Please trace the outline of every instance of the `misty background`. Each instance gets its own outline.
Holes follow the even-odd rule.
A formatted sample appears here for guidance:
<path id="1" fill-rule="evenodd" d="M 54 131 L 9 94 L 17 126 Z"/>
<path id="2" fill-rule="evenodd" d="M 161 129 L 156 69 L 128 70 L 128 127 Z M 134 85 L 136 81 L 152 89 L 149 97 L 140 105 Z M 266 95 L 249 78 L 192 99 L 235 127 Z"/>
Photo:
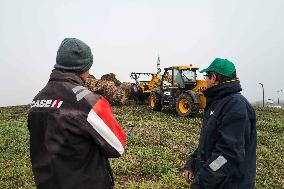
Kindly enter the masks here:
<path id="1" fill-rule="evenodd" d="M 262 101 L 262 89 L 259 82 L 264 83 L 265 93 L 265 99 L 273 99 L 276 103 L 278 97 L 284 101 L 284 81 L 283 77 L 284 59 L 283 53 L 284 35 L 284 0 L 218 0 L 214 1 L 210 0 L 177 0 L 173 1 L 161 0 L 123 0 L 119 1 L 111 0 L 64 0 L 58 1 L 52 0 L 46 1 L 28 0 L 24 1 L 6 0 L 1 0 L 0 11 L 0 75 L 1 82 L 0 101 L 0 106 L 20 105 L 30 103 L 39 90 L 45 86 L 55 63 L 56 53 L 61 41 L 67 37 L 79 38 L 91 47 L 94 57 L 94 64 L 89 72 L 97 78 L 108 73 L 115 73 L 119 81 L 131 81 L 129 76 L 131 72 L 156 72 L 156 60 L 159 53 L 162 68 L 175 65 L 185 65 L 194 64 L 199 65 L 201 69 L 206 67 L 217 57 L 226 58 L 235 63 L 243 90 L 242 94 L 251 102 Z M 200 74 L 199 78 L 204 78 Z"/>

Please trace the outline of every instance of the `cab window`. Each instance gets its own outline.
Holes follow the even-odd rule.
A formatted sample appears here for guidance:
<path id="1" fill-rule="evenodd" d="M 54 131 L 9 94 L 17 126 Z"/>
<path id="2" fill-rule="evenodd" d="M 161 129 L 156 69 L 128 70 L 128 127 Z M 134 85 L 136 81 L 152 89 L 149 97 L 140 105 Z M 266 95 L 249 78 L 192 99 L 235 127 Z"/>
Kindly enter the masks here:
<path id="1" fill-rule="evenodd" d="M 176 84 L 181 87 L 185 86 L 184 85 L 182 76 L 180 70 L 176 69 L 173 70 L 174 80 L 174 84 Z"/>
<path id="2" fill-rule="evenodd" d="M 185 83 L 186 82 L 196 82 L 196 73 L 194 71 L 190 70 L 182 70 L 182 77 Z"/>

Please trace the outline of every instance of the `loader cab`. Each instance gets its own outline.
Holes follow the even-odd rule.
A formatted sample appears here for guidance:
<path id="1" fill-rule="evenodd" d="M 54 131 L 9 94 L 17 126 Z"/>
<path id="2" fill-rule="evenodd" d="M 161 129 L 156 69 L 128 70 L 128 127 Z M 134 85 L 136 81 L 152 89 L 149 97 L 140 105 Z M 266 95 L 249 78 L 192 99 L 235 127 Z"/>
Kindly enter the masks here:
<path id="1" fill-rule="evenodd" d="M 181 87 L 187 89 L 185 90 L 190 90 L 194 88 L 196 85 L 196 79 L 197 75 L 196 74 L 196 70 L 194 69 L 181 69 L 183 70 L 179 70 L 179 72 L 181 76 L 183 84 L 182 83 Z"/>
<path id="2" fill-rule="evenodd" d="M 172 86 L 184 89 L 189 90 L 193 89 L 196 85 L 196 70 L 198 69 L 184 69 L 177 67 L 169 67 L 171 68 L 166 68 L 164 73 L 163 76 L 163 86 Z"/>

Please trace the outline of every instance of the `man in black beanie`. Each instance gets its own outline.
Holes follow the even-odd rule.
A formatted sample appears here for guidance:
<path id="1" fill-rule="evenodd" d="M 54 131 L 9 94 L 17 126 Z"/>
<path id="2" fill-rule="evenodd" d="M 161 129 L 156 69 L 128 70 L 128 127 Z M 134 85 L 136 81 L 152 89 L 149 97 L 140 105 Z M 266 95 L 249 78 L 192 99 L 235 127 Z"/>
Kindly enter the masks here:
<path id="1" fill-rule="evenodd" d="M 93 93 L 84 87 L 84 83 L 89 74 L 89 70 L 93 62 L 93 56 L 90 47 L 79 39 L 71 38 L 67 38 L 62 41 L 57 53 L 56 63 L 46 86 L 37 94 L 32 102 L 28 117 L 28 126 L 30 134 L 30 152 L 33 172 L 36 185 L 38 189 L 102 189 L 113 188 L 114 182 L 112 172 L 109 163 L 108 158 L 116 158 L 121 156 L 124 152 L 126 136 L 124 132 L 113 115 L 110 105 L 106 99 L 99 95 Z"/>

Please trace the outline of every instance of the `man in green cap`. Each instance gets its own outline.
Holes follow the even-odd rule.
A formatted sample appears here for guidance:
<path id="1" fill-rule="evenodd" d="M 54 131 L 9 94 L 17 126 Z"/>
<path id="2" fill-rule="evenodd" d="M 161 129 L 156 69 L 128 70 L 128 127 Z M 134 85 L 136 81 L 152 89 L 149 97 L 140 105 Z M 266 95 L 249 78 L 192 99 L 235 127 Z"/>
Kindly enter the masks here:
<path id="1" fill-rule="evenodd" d="M 198 148 L 191 154 L 185 166 L 184 176 L 187 182 L 191 182 L 190 189 L 255 189 L 256 163 L 256 118 L 255 111 L 247 100 L 240 94 L 241 86 L 236 74 L 236 70 L 234 64 L 230 61 L 226 59 L 216 58 L 209 67 L 201 71 L 201 73 L 206 72 L 205 79 L 208 88 L 204 92 L 206 99 L 206 106 L 204 114 L 202 130 L 200 136 Z"/>

